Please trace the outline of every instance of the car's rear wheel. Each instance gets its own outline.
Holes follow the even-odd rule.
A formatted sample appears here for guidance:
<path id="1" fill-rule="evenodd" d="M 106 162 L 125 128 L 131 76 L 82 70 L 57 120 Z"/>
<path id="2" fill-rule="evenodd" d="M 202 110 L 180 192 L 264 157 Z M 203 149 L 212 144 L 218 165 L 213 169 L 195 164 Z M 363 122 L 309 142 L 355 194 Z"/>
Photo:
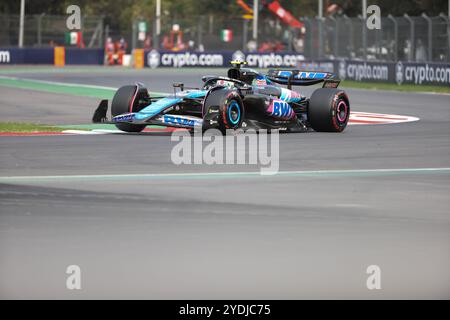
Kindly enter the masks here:
<path id="1" fill-rule="evenodd" d="M 146 89 L 135 85 L 131 85 L 127 86 L 123 86 L 118 89 L 113 98 L 111 108 L 111 113 L 113 117 L 119 115 L 126 113 L 136 112 L 140 111 L 140 107 L 139 102 L 142 98 L 148 97 L 148 93 Z M 116 127 L 120 130 L 127 132 L 141 132 L 147 125 L 139 125 L 127 123 L 115 123 Z"/>
<path id="2" fill-rule="evenodd" d="M 349 100 L 345 92 L 342 90 L 334 88 L 321 88 L 314 91 L 310 99 L 308 107 L 308 120 L 311 126 L 315 131 L 324 132 L 341 132 L 346 128 L 350 114 L 350 105 Z"/>
<path id="3" fill-rule="evenodd" d="M 235 130 L 241 127 L 245 114 L 244 106 L 241 98 L 236 91 L 222 88 L 212 89 L 205 98 L 203 108 L 203 116 L 204 122 L 203 129 L 205 130 L 211 128 L 218 128 L 224 135 L 227 129 Z"/>

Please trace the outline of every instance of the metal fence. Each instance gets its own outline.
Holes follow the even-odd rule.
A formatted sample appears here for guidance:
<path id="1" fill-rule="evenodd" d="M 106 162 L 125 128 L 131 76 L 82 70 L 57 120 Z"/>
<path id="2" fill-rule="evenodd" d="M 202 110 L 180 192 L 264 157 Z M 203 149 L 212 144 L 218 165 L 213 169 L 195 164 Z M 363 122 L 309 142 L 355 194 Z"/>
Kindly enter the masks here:
<path id="1" fill-rule="evenodd" d="M 252 40 L 253 28 L 252 20 L 249 20 L 238 17 L 234 18 L 211 15 L 179 18 L 175 20 L 171 19 L 162 19 L 161 35 L 157 36 L 153 31 L 152 35 L 152 48 L 162 48 L 164 45 L 164 38 L 169 36 L 174 24 L 180 25 L 180 29 L 183 33 L 183 41 L 188 48 L 198 50 L 235 50 L 252 51 L 263 50 L 268 51 L 272 50 L 277 51 L 303 51 L 302 47 L 296 45 L 294 38 L 299 36 L 300 30 L 288 28 L 279 21 L 280 20 L 261 17 L 258 29 L 258 43 Z M 231 40 L 225 42 L 221 37 L 221 33 L 225 30 L 231 31 Z"/>
<path id="2" fill-rule="evenodd" d="M 380 30 L 368 30 L 362 17 L 348 17 L 344 16 L 320 18 L 305 17 L 300 19 L 304 24 L 304 31 L 286 26 L 274 17 L 262 15 L 259 24 L 257 44 L 252 39 L 252 21 L 241 18 L 225 18 L 213 15 L 193 17 L 167 17 L 162 19 L 161 34 L 156 36 L 154 21 L 148 21 L 148 43 L 137 39 L 137 29 L 132 27 L 138 21 L 132 22 L 127 30 L 113 30 L 104 24 L 103 17 L 83 17 L 82 24 L 83 39 L 86 47 L 102 47 L 107 36 L 115 38 L 124 37 L 130 45 L 128 48 L 149 46 L 160 49 L 164 46 L 164 41 L 170 38 L 173 25 L 178 24 L 183 35 L 184 48 L 190 50 L 234 50 L 271 52 L 276 51 L 302 52 L 307 59 L 357 59 L 375 61 L 421 61 L 446 62 L 450 61 L 450 29 L 449 16 L 442 15 L 433 17 L 423 16 L 382 17 Z M 53 45 L 61 45 L 65 43 L 66 23 L 66 16 L 42 15 L 25 16 L 24 45 L 30 47 L 39 47 Z M 18 42 L 19 26 L 19 15 L 0 15 L 0 46 L 16 46 Z M 231 30 L 233 36 L 229 42 L 222 41 L 221 33 L 224 29 Z"/>
<path id="3" fill-rule="evenodd" d="M 69 30 L 67 29 L 66 22 L 67 16 L 40 14 L 42 15 L 29 15 L 25 17 L 24 24 L 24 46 L 29 47 L 42 47 L 60 45 L 64 45 L 66 41 L 66 34 Z M 85 16 L 82 20 L 83 41 L 86 47 L 94 48 L 103 46 L 103 35 L 104 33 L 103 18 L 94 16 L 91 17 Z M 0 46 L 7 47 L 13 47 L 18 45 L 20 19 L 19 15 L 10 15 L 0 14 Z"/>
<path id="4" fill-rule="evenodd" d="M 406 15 L 402 17 L 389 16 L 381 18 L 381 28 L 372 30 L 367 28 L 363 19 L 345 17 L 317 19 L 306 18 L 302 19 L 306 26 L 305 41 L 305 55 L 310 58 L 329 58 L 333 59 L 346 58 L 379 61 L 396 61 L 400 60 L 413 61 L 423 61 L 446 62 L 450 61 L 450 34 L 449 17 L 442 15 L 434 17 L 423 16 L 411 17 Z"/>
<path id="5" fill-rule="evenodd" d="M 163 37 L 169 35 L 173 24 L 178 24 L 183 32 L 183 40 L 186 44 L 186 48 L 193 50 L 235 50 L 268 52 L 275 51 L 293 51 L 303 53 L 307 59 L 358 59 L 372 61 L 419 61 L 446 62 L 450 61 L 450 30 L 449 17 L 444 15 L 429 17 L 424 14 L 423 16 L 381 17 L 381 29 L 369 30 L 363 18 L 342 16 L 337 17 L 315 18 L 304 17 L 300 19 L 304 24 L 305 30 L 291 28 L 283 24 L 279 20 L 268 17 L 262 17 L 259 24 L 257 44 L 252 39 L 252 21 L 239 18 L 219 18 L 215 16 L 198 16 L 193 24 L 192 17 L 178 19 L 174 21 L 163 21 L 161 34 L 158 38 L 153 32 L 152 48 L 162 48 Z M 225 42 L 221 39 L 220 34 L 225 29 L 233 31 L 231 41 Z"/>

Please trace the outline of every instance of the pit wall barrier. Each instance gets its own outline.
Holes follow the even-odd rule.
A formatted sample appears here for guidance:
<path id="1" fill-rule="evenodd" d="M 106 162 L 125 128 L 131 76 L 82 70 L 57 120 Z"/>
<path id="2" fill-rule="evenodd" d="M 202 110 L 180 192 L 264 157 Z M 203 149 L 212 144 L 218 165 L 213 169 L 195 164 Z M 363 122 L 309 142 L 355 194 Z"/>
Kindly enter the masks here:
<path id="1" fill-rule="evenodd" d="M 305 60 L 304 56 L 298 53 L 259 53 L 236 51 L 224 51 L 192 52 L 186 51 L 180 52 L 151 50 L 143 52 L 139 50 L 138 59 L 144 59 L 144 67 L 152 68 L 167 67 L 175 68 L 192 67 L 229 67 L 229 60 L 246 60 L 249 68 L 296 68 L 309 71 L 325 71 L 335 73 L 341 80 L 351 80 L 365 82 L 376 82 L 404 84 L 425 85 L 450 86 L 450 63 L 412 62 L 403 61 L 393 62 L 378 62 L 354 60 Z M 143 67 L 140 62 L 139 67 Z M 134 59 L 136 60 L 136 53 Z"/>
<path id="2" fill-rule="evenodd" d="M 103 65 L 104 61 L 104 49 L 86 49 L 57 47 L 52 47 L 50 48 L 0 48 L 0 67 L 3 65 L 26 64 L 40 64 L 61 66 L 68 65 Z"/>
<path id="3" fill-rule="evenodd" d="M 420 62 L 410 62 L 406 61 L 390 62 L 379 62 L 352 60 L 318 60 L 314 61 L 300 61 L 296 67 L 300 69 L 315 71 L 324 71 L 334 73 L 342 80 L 350 80 L 362 82 L 395 83 L 399 85 L 407 84 L 420 85 L 450 86 L 450 63 Z"/>
<path id="4" fill-rule="evenodd" d="M 144 66 L 149 68 L 168 67 L 173 67 L 177 68 L 186 67 L 228 67 L 231 60 L 244 60 L 248 62 L 248 67 L 255 68 L 265 68 L 273 66 L 284 67 L 295 67 L 299 61 L 305 60 L 302 54 L 292 52 L 274 53 L 251 53 L 239 51 L 209 51 L 205 52 L 183 51 L 178 52 L 168 51 L 146 50 L 144 53 Z"/>
<path id="5" fill-rule="evenodd" d="M 209 68 L 216 67 L 227 68 L 230 60 L 246 60 L 249 68 L 296 68 L 311 71 L 326 71 L 334 73 L 342 80 L 351 80 L 365 82 L 376 82 L 404 84 L 450 86 L 450 62 L 442 63 L 400 61 L 396 62 L 378 62 L 354 60 L 306 60 L 302 54 L 296 53 L 259 53 L 236 51 L 219 51 L 197 52 L 184 51 L 180 52 L 136 49 L 132 54 L 133 66 L 137 68 L 153 68 L 166 67 L 175 68 L 192 67 L 196 68 L 201 67 Z M 104 49 L 84 49 L 57 47 L 54 48 L 0 48 L 0 65 L 11 64 L 53 64 L 58 66 L 84 64 L 91 65 L 104 65 Z"/>

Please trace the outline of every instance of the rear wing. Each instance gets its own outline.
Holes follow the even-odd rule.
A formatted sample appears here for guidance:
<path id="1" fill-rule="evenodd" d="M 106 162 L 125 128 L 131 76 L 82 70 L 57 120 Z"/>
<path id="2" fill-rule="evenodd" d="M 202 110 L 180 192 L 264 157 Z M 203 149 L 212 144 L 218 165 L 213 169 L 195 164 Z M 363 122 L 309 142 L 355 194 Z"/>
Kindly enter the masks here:
<path id="1" fill-rule="evenodd" d="M 326 72 L 307 71 L 299 70 L 290 70 L 270 69 L 267 74 L 267 78 L 271 81 L 279 84 L 286 85 L 290 90 L 294 86 L 307 86 L 317 84 L 323 82 L 323 88 L 337 88 L 341 80 L 337 78 L 334 74 Z"/>

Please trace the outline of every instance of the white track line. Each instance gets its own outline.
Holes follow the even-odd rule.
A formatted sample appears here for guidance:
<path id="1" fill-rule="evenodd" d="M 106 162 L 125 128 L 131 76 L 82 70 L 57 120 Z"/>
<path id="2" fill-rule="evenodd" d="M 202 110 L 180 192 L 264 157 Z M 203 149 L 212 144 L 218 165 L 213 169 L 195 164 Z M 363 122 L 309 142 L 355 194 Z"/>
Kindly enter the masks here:
<path id="1" fill-rule="evenodd" d="M 28 81 L 37 83 L 48 84 L 58 86 L 70 86 L 84 88 L 101 89 L 114 91 L 118 89 L 117 88 L 104 86 L 92 85 L 73 83 L 59 82 L 42 80 L 34 79 L 21 78 L 6 76 L 0 76 L 0 79 L 14 80 L 17 81 Z"/>
<path id="2" fill-rule="evenodd" d="M 96 89 L 100 89 L 105 90 L 114 91 L 118 90 L 118 88 L 105 86 L 93 85 L 75 83 L 61 82 L 50 81 L 42 80 L 35 79 L 21 78 L 6 76 L 0 76 L 0 79 L 2 79 L 20 81 L 28 81 L 37 83 L 53 85 L 58 86 L 67 86 L 83 88 Z M 159 95 L 169 95 L 168 93 L 156 92 L 151 92 L 149 91 L 150 94 Z"/>
<path id="3" fill-rule="evenodd" d="M 239 172 L 210 172 L 188 173 L 162 173 L 140 174 L 113 174 L 91 175 L 58 175 L 36 176 L 0 176 L 0 182 L 17 181 L 48 180 L 66 180 L 77 179 L 90 180 L 113 179 L 139 178 L 143 179 L 148 178 L 178 178 L 213 177 L 254 176 L 258 176 L 265 177 L 258 171 L 254 171 L 248 172 L 243 171 Z M 288 176 L 329 175 L 364 174 L 378 173 L 382 174 L 397 173 L 415 173 L 438 172 L 450 172 L 450 167 L 439 167 L 437 168 L 406 168 L 374 169 L 339 170 L 322 170 L 300 171 L 281 171 L 274 174 L 273 176 Z"/>
<path id="4" fill-rule="evenodd" d="M 113 130 L 99 129 L 95 129 L 93 130 L 66 130 L 62 131 L 62 133 L 67 134 L 86 135 L 90 135 L 109 134 L 118 134 L 118 133 L 122 134 L 126 134 L 127 133 L 119 130 Z"/>

